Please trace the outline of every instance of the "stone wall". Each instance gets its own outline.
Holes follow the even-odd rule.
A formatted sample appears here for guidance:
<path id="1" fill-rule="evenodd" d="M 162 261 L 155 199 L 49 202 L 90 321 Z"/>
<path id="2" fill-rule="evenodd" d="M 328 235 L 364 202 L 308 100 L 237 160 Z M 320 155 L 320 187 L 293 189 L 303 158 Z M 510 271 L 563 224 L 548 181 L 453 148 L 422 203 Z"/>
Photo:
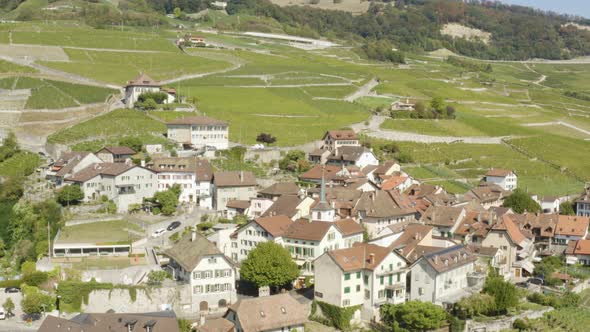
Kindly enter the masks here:
<path id="1" fill-rule="evenodd" d="M 554 310 L 550 307 L 545 309 L 534 311 L 530 310 L 516 316 L 499 319 L 487 322 L 477 322 L 473 320 L 467 320 L 465 326 L 465 332 L 498 332 L 512 328 L 513 322 L 517 319 L 526 319 L 524 318 L 533 319 L 541 318 L 544 313 Z"/>

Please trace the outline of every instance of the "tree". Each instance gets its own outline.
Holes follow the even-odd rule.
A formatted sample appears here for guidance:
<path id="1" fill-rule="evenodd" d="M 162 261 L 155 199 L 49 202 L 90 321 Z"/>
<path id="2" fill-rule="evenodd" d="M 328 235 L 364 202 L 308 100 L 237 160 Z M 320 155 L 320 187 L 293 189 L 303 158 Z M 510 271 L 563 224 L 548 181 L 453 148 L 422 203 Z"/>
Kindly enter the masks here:
<path id="1" fill-rule="evenodd" d="M 262 143 L 271 144 L 276 142 L 276 137 L 273 136 L 269 133 L 261 133 L 257 136 L 256 140 L 257 142 Z"/>
<path id="2" fill-rule="evenodd" d="M 82 200 L 84 197 L 84 193 L 79 185 L 74 184 L 66 186 L 57 193 L 57 202 L 64 206 L 66 205 L 75 204 Z"/>
<path id="3" fill-rule="evenodd" d="M 480 315 L 486 315 L 493 312 L 495 308 L 494 298 L 487 294 L 476 293 L 462 299 L 456 303 L 456 309 L 459 317 L 463 319 L 470 318 Z"/>
<path id="4" fill-rule="evenodd" d="M 513 323 L 513 328 L 519 331 L 523 331 L 529 329 L 530 327 L 530 326 L 525 320 L 518 318 Z"/>
<path id="5" fill-rule="evenodd" d="M 137 152 L 141 151 L 142 150 L 143 144 L 140 138 L 136 137 L 128 136 L 126 136 L 119 141 L 119 145 L 128 147 L 132 149 Z"/>
<path id="6" fill-rule="evenodd" d="M 240 273 L 242 278 L 254 284 L 258 287 L 268 286 L 273 287 L 277 287 L 285 285 L 291 282 L 299 276 L 299 268 L 292 259 L 289 251 L 280 245 L 274 242 L 264 242 L 258 244 L 256 248 L 252 250 L 242 264 Z"/>
<path id="7" fill-rule="evenodd" d="M 31 287 L 30 286 L 31 290 L 27 292 L 23 291 L 24 296 L 21 302 L 21 306 L 23 311 L 28 314 L 40 313 L 44 312 L 48 312 L 53 310 L 55 304 L 55 300 L 52 296 L 45 294 L 41 293 L 36 287 Z"/>
<path id="8" fill-rule="evenodd" d="M 509 308 L 515 307 L 518 303 L 519 297 L 515 286 L 508 282 L 504 281 L 503 277 L 499 276 L 490 270 L 490 274 L 486 280 L 483 290 L 483 292 L 490 295 L 494 298 L 494 308 L 496 313 L 501 314 L 505 314 Z"/>
<path id="9" fill-rule="evenodd" d="M 178 319 L 178 323 L 179 329 L 180 332 L 190 332 L 194 331 L 191 326 L 192 326 L 191 321 L 184 319 Z"/>
<path id="10" fill-rule="evenodd" d="M 158 271 L 150 271 L 148 275 L 148 285 L 154 286 L 158 286 L 162 284 L 164 280 L 168 277 L 168 273 L 166 271 L 160 270 Z"/>
<path id="11" fill-rule="evenodd" d="M 559 207 L 559 214 L 564 215 L 568 215 L 572 216 L 576 214 L 575 212 L 573 203 L 569 201 L 567 201 L 562 203 L 561 203 Z"/>
<path id="12" fill-rule="evenodd" d="M 520 214 L 526 212 L 540 212 L 541 208 L 539 204 L 530 197 L 523 189 L 517 188 L 510 196 L 505 199 L 503 206 L 511 208 L 514 212 Z"/>
<path id="13" fill-rule="evenodd" d="M 180 18 L 181 14 L 182 16 L 182 11 L 179 7 L 176 7 L 175 9 L 174 7 L 173 14 L 175 18 Z"/>
<path id="14" fill-rule="evenodd" d="M 154 196 L 155 201 L 161 205 L 160 210 L 162 214 L 167 216 L 171 215 L 175 213 L 178 205 L 178 196 L 172 191 L 169 189 L 165 191 L 157 192 Z"/>
<path id="15" fill-rule="evenodd" d="M 2 306 L 7 316 L 12 316 L 13 314 L 13 310 L 15 309 L 15 305 L 11 298 L 7 298 L 3 305 Z"/>
<path id="16" fill-rule="evenodd" d="M 447 314 L 443 308 L 429 302 L 414 301 L 410 301 L 403 304 L 394 305 L 392 304 L 385 304 L 380 307 L 380 312 L 383 324 L 395 330 L 398 325 L 410 331 L 423 331 L 437 329 L 447 322 Z"/>
<path id="17" fill-rule="evenodd" d="M 279 162 L 279 168 L 284 171 L 292 172 L 297 173 L 302 173 L 310 169 L 311 167 L 310 163 L 307 160 L 305 156 L 305 152 L 298 150 L 290 150 Z"/>

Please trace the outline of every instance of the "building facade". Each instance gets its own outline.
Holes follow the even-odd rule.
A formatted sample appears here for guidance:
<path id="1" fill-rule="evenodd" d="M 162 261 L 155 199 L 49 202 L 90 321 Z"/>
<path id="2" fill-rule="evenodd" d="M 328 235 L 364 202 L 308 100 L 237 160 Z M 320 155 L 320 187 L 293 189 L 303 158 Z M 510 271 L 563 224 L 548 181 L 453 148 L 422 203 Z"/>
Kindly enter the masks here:
<path id="1" fill-rule="evenodd" d="M 223 150 L 228 149 L 229 143 L 229 126 L 226 122 L 219 120 L 202 116 L 180 118 L 166 123 L 167 127 L 167 137 L 172 140 L 180 144 L 192 146 L 194 148 L 202 148 L 216 150 Z"/>

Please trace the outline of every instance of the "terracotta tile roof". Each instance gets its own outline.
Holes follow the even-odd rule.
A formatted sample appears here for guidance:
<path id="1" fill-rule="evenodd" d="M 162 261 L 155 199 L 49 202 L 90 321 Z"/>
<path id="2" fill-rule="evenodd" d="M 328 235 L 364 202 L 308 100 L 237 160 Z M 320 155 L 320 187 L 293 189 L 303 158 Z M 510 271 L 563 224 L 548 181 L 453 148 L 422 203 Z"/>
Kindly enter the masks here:
<path id="1" fill-rule="evenodd" d="M 430 206 L 425 212 L 422 216 L 421 221 L 426 225 L 436 226 L 443 227 L 453 227 L 456 223 L 461 221 L 460 219 L 461 215 L 465 210 L 461 207 L 435 206 Z"/>
<path id="2" fill-rule="evenodd" d="M 389 160 L 380 164 L 375 170 L 374 174 L 377 175 L 381 175 L 385 174 L 396 164 L 398 164 L 398 162 L 394 160 Z"/>
<path id="3" fill-rule="evenodd" d="M 235 327 L 233 323 L 228 320 L 224 318 L 215 318 L 211 319 L 207 319 L 204 325 L 197 327 L 197 332 L 233 332 Z"/>
<path id="4" fill-rule="evenodd" d="M 339 230 L 343 236 L 348 236 L 356 234 L 359 234 L 364 232 L 364 228 L 358 223 L 356 222 L 352 219 L 342 219 L 335 222 L 336 226 Z"/>
<path id="5" fill-rule="evenodd" d="M 214 172 L 213 176 L 213 180 L 216 187 L 234 187 L 253 186 L 257 185 L 256 179 L 253 173 L 248 171 L 222 171 L 220 172 Z"/>
<path id="6" fill-rule="evenodd" d="M 256 223 L 266 231 L 274 237 L 282 237 L 289 227 L 293 222 L 290 218 L 284 215 L 276 215 L 278 216 L 261 217 L 254 220 L 255 224 Z"/>
<path id="7" fill-rule="evenodd" d="M 468 247 L 473 253 L 479 256 L 488 257 L 494 257 L 497 253 L 499 249 L 499 248 L 481 246 L 473 244 L 469 244 Z"/>
<path id="8" fill-rule="evenodd" d="M 80 162 L 83 159 L 91 153 L 88 152 L 64 152 L 57 161 L 54 162 L 53 166 L 58 169 L 55 175 L 62 177 L 70 173 Z"/>
<path id="9" fill-rule="evenodd" d="M 193 157 L 166 157 L 162 158 L 153 158 L 146 166 L 157 173 L 162 172 L 180 172 L 184 173 L 189 172 L 194 172 L 198 181 L 210 181 L 213 176 L 213 169 L 209 162 L 205 159 L 201 159 Z"/>
<path id="10" fill-rule="evenodd" d="M 590 255 L 590 240 L 578 240 L 576 241 L 570 241 L 568 242 L 568 246 L 565 252 L 566 254 L 571 255 Z"/>
<path id="11" fill-rule="evenodd" d="M 412 250 L 405 255 L 404 256 L 408 262 L 412 263 L 412 264 L 422 257 L 423 256 L 432 253 L 440 251 L 442 248 L 437 246 L 416 245 Z"/>
<path id="12" fill-rule="evenodd" d="M 425 254 L 422 259 L 423 259 L 427 262 L 439 273 L 445 272 L 462 266 L 476 261 L 477 257 L 466 247 L 462 245 L 458 245 L 451 247 L 442 249 L 438 251 Z"/>
<path id="13" fill-rule="evenodd" d="M 291 218 L 297 214 L 297 206 L 303 201 L 296 195 L 284 195 L 277 198 L 275 202 L 263 213 L 262 217 L 280 215 L 285 215 Z"/>
<path id="14" fill-rule="evenodd" d="M 510 194 L 510 192 L 504 190 L 496 184 L 491 184 L 483 185 L 473 188 L 464 195 L 468 199 L 476 199 L 482 202 L 494 202 L 500 200 L 504 198 Z"/>
<path id="15" fill-rule="evenodd" d="M 590 221 L 590 217 L 577 216 L 573 216 L 559 215 L 557 226 L 555 230 L 555 235 L 563 235 L 584 237 L 586 235 L 589 225 Z"/>
<path id="16" fill-rule="evenodd" d="M 329 181 L 336 177 L 336 173 L 342 170 L 342 167 L 335 165 L 316 165 L 310 169 L 299 176 L 300 180 L 306 180 L 317 181 L 321 180 L 322 176 L 322 168 L 324 168 L 324 177 L 325 181 Z"/>
<path id="17" fill-rule="evenodd" d="M 133 165 L 129 165 L 125 163 L 96 163 L 89 166 L 72 175 L 72 176 L 66 179 L 66 181 L 83 183 L 99 175 L 114 176 L 120 175 L 129 170 L 139 166 Z"/>
<path id="18" fill-rule="evenodd" d="M 523 233 L 528 232 L 535 236 L 550 237 L 554 236 L 558 221 L 558 214 L 546 214 L 526 213 L 523 214 L 514 214 L 510 215 L 511 220 L 520 228 Z"/>
<path id="19" fill-rule="evenodd" d="M 139 76 L 132 80 L 128 81 L 127 86 L 146 86 L 161 87 L 160 83 L 154 80 L 146 74 L 142 72 Z"/>
<path id="20" fill-rule="evenodd" d="M 271 196 L 292 195 L 298 195 L 300 188 L 295 183 L 291 182 L 279 182 L 259 191 L 259 195 L 260 194 Z"/>
<path id="21" fill-rule="evenodd" d="M 112 146 L 108 147 L 105 147 L 98 151 L 97 153 L 105 152 L 110 153 L 116 155 L 133 155 L 137 153 L 136 151 L 128 147 L 124 146 Z"/>
<path id="22" fill-rule="evenodd" d="M 463 236 L 469 235 L 469 234 L 483 237 L 486 236 L 489 231 L 497 220 L 497 217 L 491 212 L 485 212 L 469 211 L 464 219 L 457 228 L 454 233 L 455 234 Z"/>
<path id="23" fill-rule="evenodd" d="M 327 253 L 342 270 L 346 272 L 349 271 L 354 271 L 362 269 L 374 270 L 392 251 L 389 248 L 367 243 L 356 243 L 350 248 L 342 249 L 330 251 Z"/>
<path id="24" fill-rule="evenodd" d="M 496 168 L 492 168 L 485 174 L 486 176 L 497 177 L 505 177 L 514 172 L 510 170 Z"/>
<path id="25" fill-rule="evenodd" d="M 367 175 L 376 170 L 379 166 L 377 165 L 368 165 L 364 167 L 360 170 L 366 175 Z"/>
<path id="26" fill-rule="evenodd" d="M 388 247 L 391 249 L 396 250 L 405 257 L 409 258 L 411 253 L 417 248 L 422 240 L 428 236 L 428 234 L 432 232 L 433 227 L 415 223 L 411 223 L 404 227 L 403 233 Z"/>
<path id="27" fill-rule="evenodd" d="M 262 297 L 241 299 L 229 308 L 236 313 L 243 332 L 254 332 L 274 330 L 301 325 L 307 322 L 307 314 L 304 306 L 287 293 Z"/>
<path id="28" fill-rule="evenodd" d="M 516 224 L 512 221 L 511 216 L 513 215 L 504 215 L 496 225 L 492 227 L 492 231 L 505 231 L 514 243 L 520 246 L 522 246 L 526 238 Z"/>
<path id="29" fill-rule="evenodd" d="M 195 234 L 195 239 L 193 242 L 191 232 L 190 232 L 184 236 L 172 247 L 164 251 L 164 254 L 178 263 L 184 270 L 192 272 L 202 259 L 207 256 L 219 255 L 223 255 L 215 245 L 197 231 Z"/>
<path id="30" fill-rule="evenodd" d="M 180 118 L 166 122 L 167 125 L 219 125 L 226 126 L 229 124 L 224 121 L 203 116 L 196 116 L 190 117 Z"/>
<path id="31" fill-rule="evenodd" d="M 142 313 L 86 313 L 80 314 L 69 320 L 49 315 L 46 317 L 38 331 L 43 332 L 103 332 L 107 331 L 112 332 L 125 332 L 129 331 L 128 324 L 133 323 L 134 327 L 134 331 L 145 331 L 147 326 L 151 326 L 150 332 L 179 332 L 177 318 L 173 311 L 164 311 L 166 312 Z"/>
<path id="32" fill-rule="evenodd" d="M 491 207 L 487 210 L 494 212 L 496 216 L 500 217 L 506 214 L 513 214 L 513 211 L 510 209 L 512 208 L 502 207 Z"/>
<path id="33" fill-rule="evenodd" d="M 334 140 L 357 140 L 358 138 L 357 134 L 354 131 L 350 130 L 331 130 L 325 133 L 323 140 L 324 139 L 328 136 L 332 138 Z"/>
<path id="34" fill-rule="evenodd" d="M 391 190 L 396 188 L 408 180 L 408 176 L 403 176 L 399 175 L 401 176 L 392 176 L 390 177 L 386 180 L 381 183 L 381 189 L 384 190 Z"/>
<path id="35" fill-rule="evenodd" d="M 398 201 L 391 196 L 390 192 L 379 190 L 381 191 L 369 192 L 363 192 L 356 205 L 355 206 L 355 211 L 361 212 L 365 213 L 367 217 L 378 218 L 389 217 L 413 214 L 415 213 L 415 209 L 405 205 L 399 205 L 403 202 Z M 398 198 L 402 196 L 394 196 Z"/>
<path id="36" fill-rule="evenodd" d="M 226 207 L 229 208 L 244 210 L 250 207 L 250 201 L 246 200 L 231 200 L 226 203 Z"/>
<path id="37" fill-rule="evenodd" d="M 304 240 L 313 241 L 321 241 L 324 237 L 328 231 L 334 224 L 330 222 L 316 221 L 311 221 L 304 219 L 300 219 L 290 224 L 286 231 L 284 232 L 283 237 L 287 238 Z"/>

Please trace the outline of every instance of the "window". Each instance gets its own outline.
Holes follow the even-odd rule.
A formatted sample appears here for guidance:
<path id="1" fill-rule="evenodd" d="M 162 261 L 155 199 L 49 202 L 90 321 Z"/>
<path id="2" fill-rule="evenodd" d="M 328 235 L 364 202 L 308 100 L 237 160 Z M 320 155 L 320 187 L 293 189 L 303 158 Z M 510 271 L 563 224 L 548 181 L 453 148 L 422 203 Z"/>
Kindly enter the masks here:
<path id="1" fill-rule="evenodd" d="M 383 285 L 384 283 L 384 276 L 380 276 L 380 285 Z"/>
<path id="2" fill-rule="evenodd" d="M 360 284 L 359 286 L 358 284 L 356 287 L 356 292 L 360 292 L 361 288 Z"/>
<path id="3" fill-rule="evenodd" d="M 385 297 L 385 292 L 384 290 L 380 290 L 379 292 L 378 290 L 378 298 L 380 298 L 380 299 Z"/>
<path id="4" fill-rule="evenodd" d="M 346 307 L 350 305 L 350 300 L 348 299 L 344 300 L 343 299 L 342 306 L 345 307 Z"/>
<path id="5" fill-rule="evenodd" d="M 421 286 L 418 290 L 419 295 L 424 295 L 424 290 Z"/>
<path id="6" fill-rule="evenodd" d="M 365 299 L 370 299 L 370 292 L 369 290 L 365 290 Z"/>
<path id="7" fill-rule="evenodd" d="M 350 280 L 350 273 L 345 273 L 344 278 L 346 280 Z"/>
<path id="8" fill-rule="evenodd" d="M 369 281 L 368 275 L 365 275 L 364 278 L 364 284 L 367 285 L 368 285 Z"/>
<path id="9" fill-rule="evenodd" d="M 202 286 L 198 285 L 196 286 L 194 286 L 193 289 L 193 294 L 198 294 L 202 293 Z"/>
<path id="10" fill-rule="evenodd" d="M 344 291 L 345 294 L 349 294 L 350 292 L 350 287 L 346 287 L 345 286 Z"/>
<path id="11" fill-rule="evenodd" d="M 401 273 L 397 273 L 396 278 L 397 276 L 397 282 L 400 282 L 401 280 Z"/>
<path id="12" fill-rule="evenodd" d="M 360 271 L 356 273 L 357 280 L 358 279 L 362 278 L 361 277 L 361 272 Z"/>
<path id="13" fill-rule="evenodd" d="M 193 279 L 200 279 L 201 277 L 201 272 L 193 272 Z"/>

